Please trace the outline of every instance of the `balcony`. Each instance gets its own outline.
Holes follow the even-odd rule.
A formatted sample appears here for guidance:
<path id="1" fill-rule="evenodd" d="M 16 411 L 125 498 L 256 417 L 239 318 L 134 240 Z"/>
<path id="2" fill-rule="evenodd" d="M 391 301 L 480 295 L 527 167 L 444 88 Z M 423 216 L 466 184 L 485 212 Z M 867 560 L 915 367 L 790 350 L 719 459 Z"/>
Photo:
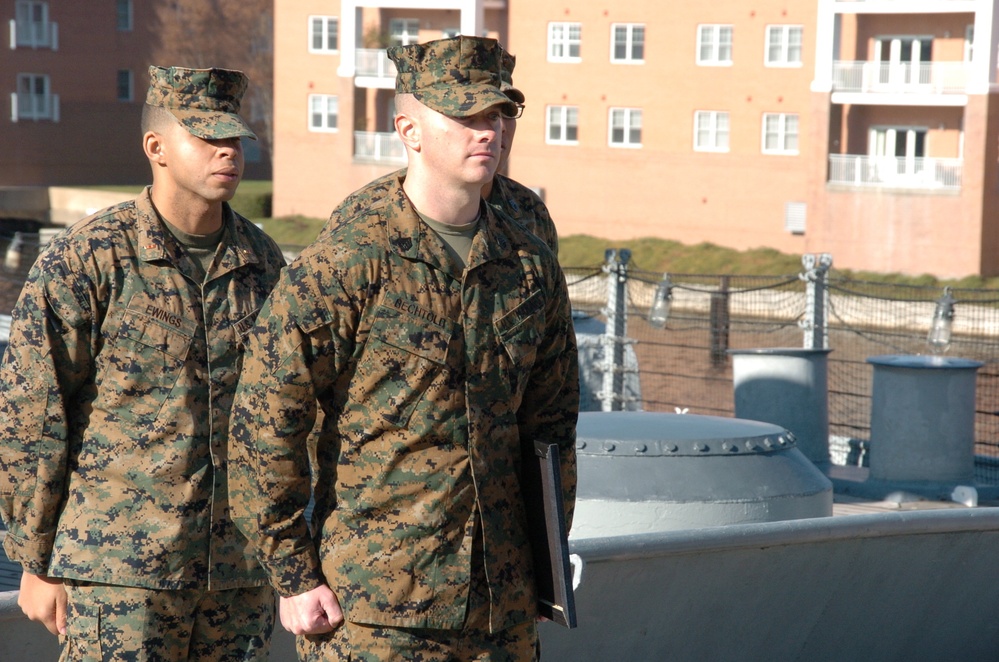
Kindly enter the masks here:
<path id="1" fill-rule="evenodd" d="M 354 135 L 354 160 L 377 163 L 406 165 L 407 160 L 404 145 L 395 132 L 368 132 L 356 131 Z"/>
<path id="2" fill-rule="evenodd" d="M 900 189 L 946 192 L 960 191 L 961 186 L 963 163 L 961 158 L 937 158 L 929 157 L 915 158 L 893 157 L 876 157 L 856 155 L 834 155 L 829 156 L 829 184 L 863 188 Z"/>
<path id="3" fill-rule="evenodd" d="M 58 23 L 46 21 L 22 21 L 11 19 L 9 23 L 9 42 L 11 50 L 22 47 L 37 49 L 45 49 L 58 50 Z"/>
<path id="4" fill-rule="evenodd" d="M 11 105 L 10 116 L 11 122 L 18 122 L 22 120 L 49 120 L 55 122 L 60 121 L 59 104 L 59 95 L 53 94 L 25 94 L 11 93 L 10 98 Z"/>
<path id="5" fill-rule="evenodd" d="M 970 69 L 968 63 L 954 62 L 901 63 L 862 61 L 835 61 L 833 65 L 833 94 L 905 95 L 959 95 L 966 98 Z"/>
<path id="6" fill-rule="evenodd" d="M 394 64 L 387 56 L 385 49 L 356 49 L 355 54 L 356 61 L 355 70 L 355 82 L 358 87 L 389 89 L 394 88 L 396 73 L 396 68 Z"/>

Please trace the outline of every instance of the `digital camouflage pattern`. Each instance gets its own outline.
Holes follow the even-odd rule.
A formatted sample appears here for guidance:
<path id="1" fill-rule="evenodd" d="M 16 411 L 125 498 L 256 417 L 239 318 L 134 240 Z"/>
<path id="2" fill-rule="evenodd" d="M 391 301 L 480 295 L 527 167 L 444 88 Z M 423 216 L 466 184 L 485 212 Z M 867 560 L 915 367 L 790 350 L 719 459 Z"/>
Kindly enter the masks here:
<path id="1" fill-rule="evenodd" d="M 516 57 L 508 52 L 504 51 L 501 63 L 501 91 L 511 100 L 521 104 L 525 102 L 525 97 L 522 91 L 512 85 L 512 74 L 516 65 Z"/>
<path id="2" fill-rule="evenodd" d="M 529 188 L 507 177 L 497 174 L 494 178 L 490 194 L 486 201 L 498 215 L 500 220 L 515 221 L 540 238 L 557 257 L 558 251 L 558 237 L 556 227 L 548 209 L 539 196 Z M 380 203 L 383 196 L 390 192 L 392 182 L 405 178 L 407 169 L 403 168 L 374 181 L 368 186 L 350 195 L 341 202 L 321 231 L 320 236 L 326 235 L 343 218 L 362 213 L 367 205 Z"/>
<path id="3" fill-rule="evenodd" d="M 246 136 L 255 140 L 256 136 L 239 115 L 242 96 L 248 87 L 248 80 L 243 72 L 217 68 L 201 69 L 149 66 L 150 85 L 147 91 L 146 104 L 167 109 L 192 134 L 203 139 L 221 139 Z"/>
<path id="4" fill-rule="evenodd" d="M 235 522 L 256 545 L 279 593 L 296 596 L 327 580 L 351 622 L 399 627 L 460 628 L 465 620 L 474 542 L 478 534 L 489 589 L 488 628 L 495 632 L 536 617 L 536 595 L 520 485 L 521 445 L 542 437 L 559 443 L 564 460 L 565 507 L 571 519 L 576 483 L 574 438 L 578 404 L 578 365 L 566 283 L 553 253 L 523 227 L 500 220 L 486 204 L 464 273 L 448 256 L 443 241 L 421 221 L 409 203 L 399 178 L 382 178 L 350 196 L 320 237 L 284 270 L 252 333 L 232 413 L 230 485 Z M 315 468 L 310 466 L 307 442 L 319 405 L 323 410 L 323 428 L 318 437 Z M 316 485 L 313 525 L 318 545 L 313 544 L 304 516 L 312 481 Z"/>
<path id="5" fill-rule="evenodd" d="M 33 265 L 12 316 L 10 340 L 0 371 L 0 511 L 9 531 L 4 543 L 8 556 L 32 573 L 111 584 L 161 589 L 225 589 L 266 583 L 266 578 L 247 542 L 229 519 L 226 475 L 228 416 L 242 362 L 245 337 L 285 261 L 275 242 L 224 204 L 225 231 L 215 263 L 202 283 L 197 266 L 158 219 L 147 188 L 137 199 L 109 208 L 81 221 L 54 240 Z"/>
<path id="6" fill-rule="evenodd" d="M 61 659 L 76 662 L 102 662 L 106 660 L 154 660 L 158 662 L 184 661 L 265 662 L 269 661 L 270 635 L 274 626 L 276 606 L 274 591 L 268 586 L 247 587 L 222 591 L 187 590 L 167 591 L 69 581 L 67 585 L 68 598 L 67 633 Z"/>
<path id="7" fill-rule="evenodd" d="M 502 60 L 505 52 L 495 39 L 459 36 L 424 43 L 389 47 L 387 54 L 397 67 L 396 92 L 400 94 L 412 93 L 420 102 L 438 112 L 451 117 L 468 117 L 500 104 L 502 113 L 516 115 L 516 107 L 500 89 Z"/>
<path id="8" fill-rule="evenodd" d="M 536 193 L 529 188 L 508 177 L 497 174 L 494 178 L 487 202 L 502 215 L 519 223 L 544 241 L 557 257 L 558 251 L 558 237 L 556 228 L 546 205 Z"/>

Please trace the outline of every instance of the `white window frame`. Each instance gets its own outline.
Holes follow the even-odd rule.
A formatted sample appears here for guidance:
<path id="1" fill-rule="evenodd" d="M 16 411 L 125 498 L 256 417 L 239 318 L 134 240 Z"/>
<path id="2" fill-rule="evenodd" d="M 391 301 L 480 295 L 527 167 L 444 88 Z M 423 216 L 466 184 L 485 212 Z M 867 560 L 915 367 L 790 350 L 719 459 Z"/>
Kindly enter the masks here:
<path id="1" fill-rule="evenodd" d="M 116 97 L 118 101 L 126 102 L 130 102 L 134 100 L 134 80 L 132 70 L 128 69 L 121 69 L 117 71 L 116 78 Z M 127 78 L 126 84 L 127 88 L 127 94 L 124 96 L 120 95 L 122 79 L 122 74 L 126 74 Z"/>
<path id="2" fill-rule="evenodd" d="M 547 61 L 552 62 L 568 62 L 575 63 L 581 61 L 581 34 L 582 24 L 578 22 L 549 22 L 548 27 L 548 34 Z"/>
<path id="3" fill-rule="evenodd" d="M 419 42 L 419 24 L 420 22 L 418 18 L 392 18 L 389 22 L 390 45 L 405 45 L 414 44 Z"/>
<path id="4" fill-rule="evenodd" d="M 134 28 L 134 15 L 133 0 L 116 0 L 116 22 L 117 30 L 121 32 L 131 32 Z"/>
<path id="5" fill-rule="evenodd" d="M 339 53 L 339 20 L 337 16 L 319 15 L 310 15 L 308 18 L 308 52 L 315 54 L 334 54 Z M 335 46 L 331 49 L 329 45 L 331 29 L 335 36 Z M 321 46 L 317 48 L 315 44 L 318 36 Z"/>
<path id="6" fill-rule="evenodd" d="M 732 66 L 733 62 L 734 40 L 734 27 L 730 24 L 699 24 L 697 28 L 697 46 L 696 57 L 698 66 Z M 727 43 L 723 43 L 723 37 L 727 37 Z M 709 53 L 704 53 L 704 49 L 709 49 Z"/>
<path id="7" fill-rule="evenodd" d="M 767 26 L 765 43 L 764 64 L 768 67 L 778 67 L 799 68 L 803 66 L 803 26 L 791 24 L 775 24 Z"/>
<path id="8" fill-rule="evenodd" d="M 27 120 L 50 120 L 55 122 L 59 121 L 59 113 L 58 96 L 51 93 L 51 82 L 48 75 L 27 73 L 18 73 L 17 78 L 17 86 L 16 91 L 12 98 L 12 121 Z M 39 94 L 34 90 L 39 82 L 44 90 Z"/>
<path id="9" fill-rule="evenodd" d="M 608 113 L 608 145 L 615 148 L 638 149 L 642 148 L 642 110 L 637 108 L 611 107 Z M 616 120 L 619 116 L 621 120 L 622 140 L 614 141 L 614 132 L 617 127 Z M 633 140 L 633 134 L 637 129 L 638 135 L 638 141 Z"/>
<path id="10" fill-rule="evenodd" d="M 15 17 L 11 22 L 11 48 L 21 47 L 58 49 L 58 25 L 49 20 L 49 11 L 48 2 L 37 0 L 17 0 L 15 7 Z M 39 15 L 36 21 L 36 11 Z"/>
<path id="11" fill-rule="evenodd" d="M 612 23 L 610 41 L 610 62 L 618 64 L 644 64 L 645 40 L 645 23 Z M 625 56 L 620 58 L 616 56 L 618 32 L 623 30 L 624 38 Z M 636 32 L 639 32 L 640 41 L 638 45 L 641 50 L 641 57 L 633 57 L 636 45 Z"/>
<path id="12" fill-rule="evenodd" d="M 795 113 L 764 113 L 762 117 L 761 138 L 761 150 L 763 154 L 778 155 L 796 155 L 800 153 L 800 115 Z M 772 134 L 778 147 L 768 147 L 768 139 Z M 775 122 L 771 131 L 771 119 Z M 793 131 L 788 125 L 793 123 Z"/>
<path id="13" fill-rule="evenodd" d="M 339 100 L 337 95 L 321 94 L 309 94 L 308 99 L 308 125 L 309 131 L 314 132 L 334 133 L 339 131 Z M 335 118 L 334 125 L 330 126 L 329 119 L 331 115 Z M 314 121 L 318 115 L 320 119 L 318 124 Z"/>
<path id="14" fill-rule="evenodd" d="M 555 145 L 578 145 L 579 115 L 579 107 L 567 105 L 550 105 L 546 107 L 545 143 Z M 576 133 L 574 138 L 568 137 L 571 129 Z M 552 133 L 553 129 L 557 129 L 558 135 L 553 138 Z"/>
<path id="15" fill-rule="evenodd" d="M 730 151 L 730 115 L 728 111 L 719 111 L 697 110 L 694 115 L 694 134 L 693 139 L 694 151 L 703 152 L 716 152 L 721 153 Z M 706 135 L 707 139 L 702 144 L 701 135 Z M 706 128 L 706 133 L 701 130 Z"/>

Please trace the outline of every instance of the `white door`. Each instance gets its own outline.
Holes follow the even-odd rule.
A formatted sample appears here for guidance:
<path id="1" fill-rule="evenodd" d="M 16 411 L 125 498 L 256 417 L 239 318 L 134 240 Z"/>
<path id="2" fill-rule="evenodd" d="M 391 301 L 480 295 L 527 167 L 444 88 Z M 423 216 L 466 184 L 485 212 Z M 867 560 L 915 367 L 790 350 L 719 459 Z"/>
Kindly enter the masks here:
<path id="1" fill-rule="evenodd" d="M 920 176 L 924 168 L 927 129 L 920 127 L 872 127 L 869 136 L 869 154 L 873 170 L 881 181 L 901 182 L 902 180 Z"/>
<path id="2" fill-rule="evenodd" d="M 884 37 L 876 39 L 874 45 L 874 60 L 879 63 L 880 69 L 879 83 L 891 87 L 901 87 L 929 83 L 932 54 L 932 36 L 900 36 L 898 37 Z"/>

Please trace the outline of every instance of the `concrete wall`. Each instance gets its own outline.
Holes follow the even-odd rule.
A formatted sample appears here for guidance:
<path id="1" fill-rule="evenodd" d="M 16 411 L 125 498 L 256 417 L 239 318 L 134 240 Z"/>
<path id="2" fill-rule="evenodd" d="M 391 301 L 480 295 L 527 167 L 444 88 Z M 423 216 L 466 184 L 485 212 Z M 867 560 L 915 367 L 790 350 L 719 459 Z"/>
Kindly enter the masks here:
<path id="1" fill-rule="evenodd" d="M 69 225 L 101 209 L 134 198 L 136 193 L 130 192 L 85 189 L 66 187 L 0 187 L 0 224 L 6 219 L 36 220 L 43 223 L 50 223 L 58 225 Z"/>

